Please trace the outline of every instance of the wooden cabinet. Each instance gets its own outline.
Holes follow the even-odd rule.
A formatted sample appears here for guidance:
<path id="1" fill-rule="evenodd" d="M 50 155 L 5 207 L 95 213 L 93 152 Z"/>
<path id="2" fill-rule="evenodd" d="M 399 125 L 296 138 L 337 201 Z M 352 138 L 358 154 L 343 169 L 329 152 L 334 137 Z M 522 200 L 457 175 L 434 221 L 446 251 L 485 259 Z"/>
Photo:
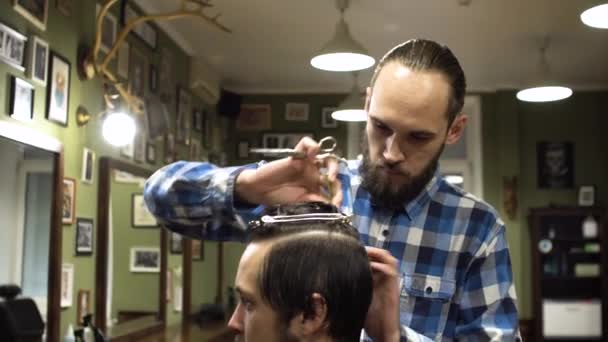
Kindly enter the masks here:
<path id="1" fill-rule="evenodd" d="M 549 207 L 547 208 L 531 208 L 529 216 L 531 243 L 533 294 L 533 307 L 535 322 L 535 341 L 582 341 L 608 341 L 608 262 L 606 241 L 608 234 L 604 229 L 606 222 L 605 209 L 597 207 Z"/>

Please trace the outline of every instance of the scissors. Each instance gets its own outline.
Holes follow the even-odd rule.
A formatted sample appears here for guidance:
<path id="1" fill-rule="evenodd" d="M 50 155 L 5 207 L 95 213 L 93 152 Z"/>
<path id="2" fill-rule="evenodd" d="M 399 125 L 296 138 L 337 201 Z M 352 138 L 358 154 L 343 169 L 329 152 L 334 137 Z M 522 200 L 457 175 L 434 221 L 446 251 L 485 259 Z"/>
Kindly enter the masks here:
<path id="1" fill-rule="evenodd" d="M 250 148 L 250 153 L 264 154 L 265 155 L 278 158 L 291 157 L 295 159 L 304 159 L 306 156 L 305 152 L 301 151 L 297 151 L 291 148 Z M 319 153 L 316 157 L 317 160 L 322 160 L 326 158 L 332 158 L 341 159 L 334 152 L 337 146 L 337 142 L 335 138 L 331 136 L 328 136 L 323 138 L 319 141 L 320 147 Z"/>

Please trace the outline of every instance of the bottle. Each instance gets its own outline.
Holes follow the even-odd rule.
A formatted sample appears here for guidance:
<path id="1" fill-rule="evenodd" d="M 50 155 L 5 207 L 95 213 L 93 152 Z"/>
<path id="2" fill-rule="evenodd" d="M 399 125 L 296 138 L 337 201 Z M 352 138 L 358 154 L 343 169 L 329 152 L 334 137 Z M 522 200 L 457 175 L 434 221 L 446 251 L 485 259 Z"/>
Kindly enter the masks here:
<path id="1" fill-rule="evenodd" d="M 69 324 L 68 328 L 64 337 L 63 338 L 63 342 L 75 342 L 74 330 L 72 324 Z"/>
<path id="2" fill-rule="evenodd" d="M 585 238 L 596 238 L 598 233 L 598 224 L 597 222 L 592 215 L 588 215 L 584 220 L 582 224 L 582 236 Z"/>

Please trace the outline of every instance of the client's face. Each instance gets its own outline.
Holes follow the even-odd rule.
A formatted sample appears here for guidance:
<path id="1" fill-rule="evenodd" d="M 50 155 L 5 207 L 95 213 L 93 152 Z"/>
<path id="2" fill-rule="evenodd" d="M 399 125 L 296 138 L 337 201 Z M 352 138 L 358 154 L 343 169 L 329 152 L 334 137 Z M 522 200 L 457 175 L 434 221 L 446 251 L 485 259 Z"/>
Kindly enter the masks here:
<path id="1" fill-rule="evenodd" d="M 258 278 L 264 258 L 270 248 L 271 243 L 267 242 L 249 244 L 243 254 L 239 263 L 235 283 L 236 290 L 239 295 L 239 302 L 228 324 L 228 326 L 238 333 L 236 341 L 253 342 L 258 341 L 271 342 L 278 341 L 282 342 L 297 341 L 297 339 L 291 335 L 287 326 L 281 323 L 279 316 L 262 298 L 259 292 L 258 285 Z"/>

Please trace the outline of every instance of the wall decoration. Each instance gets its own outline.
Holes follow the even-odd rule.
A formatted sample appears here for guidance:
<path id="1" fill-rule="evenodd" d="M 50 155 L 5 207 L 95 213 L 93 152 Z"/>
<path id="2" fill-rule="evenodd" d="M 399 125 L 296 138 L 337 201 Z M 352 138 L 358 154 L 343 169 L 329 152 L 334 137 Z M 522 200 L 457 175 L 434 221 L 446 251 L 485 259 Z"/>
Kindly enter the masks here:
<path id="1" fill-rule="evenodd" d="M 62 224 L 73 224 L 75 219 L 76 188 L 76 180 L 72 178 L 64 177 L 63 182 L 63 190 L 62 213 Z"/>
<path id="2" fill-rule="evenodd" d="M 146 98 L 145 103 L 145 109 L 144 111 L 146 127 L 148 139 L 153 139 L 161 137 L 168 131 L 170 126 L 169 121 L 169 114 L 166 105 L 156 96 L 151 96 Z"/>
<path id="3" fill-rule="evenodd" d="M 175 145 L 174 135 L 171 133 L 167 133 L 165 136 L 164 152 L 165 152 L 164 160 L 166 164 L 172 163 L 175 159 L 176 156 Z"/>
<path id="4" fill-rule="evenodd" d="M 137 133 L 134 139 L 133 148 L 133 159 L 134 161 L 139 163 L 143 163 L 145 159 L 146 149 L 146 142 L 145 135 L 142 133 Z"/>
<path id="5" fill-rule="evenodd" d="M 13 0 L 13 8 L 31 22 L 38 28 L 44 31 L 46 27 L 47 18 L 48 10 L 48 0 Z"/>
<path id="6" fill-rule="evenodd" d="M 183 87 L 179 86 L 177 88 L 176 129 L 176 142 L 179 143 L 189 144 L 190 137 L 191 111 L 191 96 Z"/>
<path id="7" fill-rule="evenodd" d="M 537 142 L 537 176 L 539 188 L 572 188 L 574 181 L 573 146 L 573 142 Z"/>
<path id="8" fill-rule="evenodd" d="M 146 146 L 146 161 L 151 164 L 156 164 L 156 144 L 154 143 L 147 143 Z"/>
<path id="9" fill-rule="evenodd" d="M 95 152 L 87 148 L 83 148 L 83 155 L 81 175 L 81 181 L 84 183 L 92 184 L 94 175 Z"/>
<path id="10" fill-rule="evenodd" d="M 7 26 L 0 23 L 0 60 L 20 71 L 26 70 L 23 66 L 25 53 L 25 48 L 28 38 L 15 30 Z"/>
<path id="11" fill-rule="evenodd" d="M 142 22 L 134 27 L 131 32 L 133 32 L 136 36 L 142 40 L 152 49 L 156 49 L 158 38 L 158 33 L 155 27 L 151 23 L 147 22 Z M 128 3 L 128 1 L 123 1 L 121 6 L 121 23 L 124 27 L 129 21 L 137 19 L 139 15 Z"/>
<path id="12" fill-rule="evenodd" d="M 139 184 L 142 189 L 145 183 L 146 179 L 146 178 L 138 176 L 135 175 L 126 171 L 118 170 L 113 170 L 113 174 L 114 178 L 113 179 L 116 183 L 129 184 Z"/>
<path id="13" fill-rule="evenodd" d="M 240 141 L 237 146 L 237 158 L 241 159 L 245 159 L 249 158 L 249 152 L 250 146 L 249 141 Z"/>
<path id="14" fill-rule="evenodd" d="M 321 110 L 321 127 L 324 128 L 335 128 L 338 126 L 338 122 L 331 117 L 331 115 L 336 109 L 336 107 L 323 107 Z"/>
<path id="15" fill-rule="evenodd" d="M 204 246 L 202 240 L 193 239 L 191 240 L 192 244 L 192 260 L 199 261 L 205 260 L 204 259 Z"/>
<path id="16" fill-rule="evenodd" d="M 181 254 L 183 251 L 182 244 L 183 238 L 181 234 L 176 234 L 178 233 L 171 232 L 170 235 L 170 252 L 173 254 Z"/>
<path id="17" fill-rule="evenodd" d="M 117 28 L 117 21 L 113 14 L 109 10 L 103 18 L 101 30 L 101 41 L 100 50 L 105 53 L 107 53 L 110 51 L 116 40 Z M 101 9 L 100 4 L 96 4 L 96 15 L 98 16 Z"/>
<path id="18" fill-rule="evenodd" d="M 51 83 L 51 85 L 47 87 L 47 111 L 46 116 L 48 120 L 55 122 L 64 126 L 68 125 L 69 94 L 70 84 L 70 75 L 71 67 L 69 61 L 65 58 L 51 51 L 50 67 L 49 68 L 48 79 Z"/>
<path id="19" fill-rule="evenodd" d="M 194 161 L 199 161 L 201 158 L 201 144 L 199 140 L 197 139 L 191 139 L 189 160 Z"/>
<path id="20" fill-rule="evenodd" d="M 9 116 L 15 119 L 23 121 L 31 121 L 33 117 L 34 99 L 34 87 L 25 81 L 17 77 L 11 76 L 11 87 L 9 111 Z"/>
<path id="21" fill-rule="evenodd" d="M 61 280 L 61 295 L 60 304 L 61 308 L 71 307 L 72 304 L 73 290 L 74 266 L 75 265 L 67 263 L 62 263 Z"/>
<path id="22" fill-rule="evenodd" d="M 290 121 L 308 121 L 309 113 L 309 105 L 306 103 L 287 103 L 285 109 L 285 120 Z"/>
<path id="23" fill-rule="evenodd" d="M 262 136 L 262 148 L 294 148 L 301 139 L 306 136 L 310 137 L 314 139 L 314 135 L 311 133 L 264 133 Z"/>
<path id="24" fill-rule="evenodd" d="M 83 325 L 83 320 L 85 315 L 89 314 L 91 310 L 90 302 L 91 302 L 91 290 L 84 290 L 82 289 L 78 291 L 77 298 L 77 325 Z"/>
<path id="25" fill-rule="evenodd" d="M 85 255 L 91 255 L 93 251 L 94 224 L 93 219 L 82 218 L 78 218 L 76 222 L 75 253 L 76 256 Z"/>
<path id="26" fill-rule="evenodd" d="M 130 46 L 127 41 L 123 41 L 119 48 L 118 55 L 117 68 L 117 72 L 119 76 L 126 79 L 129 75 L 129 68 L 130 50 Z"/>
<path id="27" fill-rule="evenodd" d="M 192 114 L 192 129 L 195 131 L 203 133 L 203 113 L 201 109 L 193 109 Z"/>
<path id="28" fill-rule="evenodd" d="M 61 13 L 66 16 L 71 16 L 73 3 L 73 0 L 56 0 L 56 7 L 60 13 Z"/>
<path id="29" fill-rule="evenodd" d="M 147 62 L 143 54 L 142 54 L 135 48 L 131 47 L 130 51 L 129 72 L 129 86 L 133 95 L 143 100 L 145 92 L 146 68 L 146 64 Z"/>
<path id="30" fill-rule="evenodd" d="M 32 80 L 38 83 L 43 86 L 47 86 L 47 81 L 49 53 L 49 47 L 48 43 L 36 36 L 31 39 L 29 58 L 30 64 L 29 62 L 28 76 L 32 78 Z"/>
<path id="31" fill-rule="evenodd" d="M 242 104 L 240 110 L 236 124 L 236 130 L 248 131 L 271 130 L 271 106 L 268 104 Z"/>
<path id="32" fill-rule="evenodd" d="M 143 272 L 156 273 L 160 272 L 160 247 L 131 247 L 130 252 L 130 272 Z"/>
<path id="33" fill-rule="evenodd" d="M 579 187 L 578 194 L 578 205 L 581 206 L 593 206 L 595 203 L 595 186 L 591 185 L 583 185 Z"/>
<path id="34" fill-rule="evenodd" d="M 174 79 L 173 70 L 174 56 L 168 48 L 163 47 L 161 50 L 161 53 L 159 69 L 159 75 L 160 97 L 162 102 L 169 104 L 173 102 L 174 92 Z"/>
<path id="35" fill-rule="evenodd" d="M 132 194 L 132 227 L 157 227 L 157 223 L 155 218 L 150 212 L 145 204 L 143 194 Z"/>

